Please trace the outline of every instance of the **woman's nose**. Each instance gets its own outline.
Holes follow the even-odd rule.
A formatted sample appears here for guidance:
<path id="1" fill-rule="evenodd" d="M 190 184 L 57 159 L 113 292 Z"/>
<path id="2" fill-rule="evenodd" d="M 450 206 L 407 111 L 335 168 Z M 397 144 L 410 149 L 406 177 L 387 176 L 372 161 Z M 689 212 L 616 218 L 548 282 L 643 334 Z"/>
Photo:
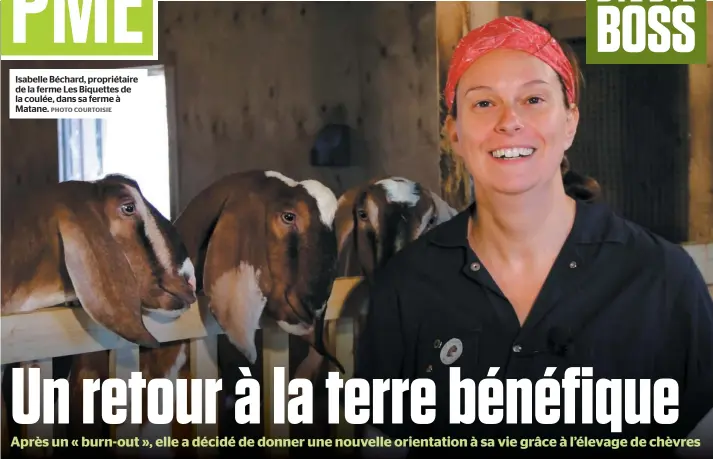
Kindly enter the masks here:
<path id="1" fill-rule="evenodd" d="M 503 108 L 496 126 L 496 131 L 503 133 L 507 133 L 516 132 L 520 130 L 523 126 L 519 114 L 511 107 L 507 106 Z"/>

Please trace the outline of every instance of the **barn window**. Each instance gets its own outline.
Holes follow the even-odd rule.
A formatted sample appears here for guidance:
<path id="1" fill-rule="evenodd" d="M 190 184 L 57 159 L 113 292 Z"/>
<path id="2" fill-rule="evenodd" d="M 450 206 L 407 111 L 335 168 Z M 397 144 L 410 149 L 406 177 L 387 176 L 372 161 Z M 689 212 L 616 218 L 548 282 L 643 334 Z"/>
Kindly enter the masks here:
<path id="1" fill-rule="evenodd" d="M 163 66 L 149 67 L 149 80 L 152 88 L 149 92 L 151 96 L 141 111 L 128 118 L 108 119 L 58 119 L 59 171 L 59 180 L 94 180 L 111 173 L 121 173 L 131 177 L 137 181 L 145 197 L 167 218 L 172 218 L 171 181 L 169 158 L 169 135 L 167 109 L 166 75 Z"/>

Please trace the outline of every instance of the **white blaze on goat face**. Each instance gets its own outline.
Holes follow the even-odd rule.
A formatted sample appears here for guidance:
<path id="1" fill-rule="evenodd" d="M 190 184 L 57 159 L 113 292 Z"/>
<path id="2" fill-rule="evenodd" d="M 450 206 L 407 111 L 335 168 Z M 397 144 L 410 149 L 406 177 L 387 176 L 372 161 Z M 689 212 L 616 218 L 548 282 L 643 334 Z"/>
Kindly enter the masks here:
<path id="1" fill-rule="evenodd" d="M 267 301 L 259 285 L 260 272 L 248 263 L 242 262 L 238 268 L 227 272 L 219 277 L 212 287 L 209 296 L 212 298 L 210 308 L 214 315 L 229 329 L 223 329 L 230 342 L 248 359 L 251 364 L 255 364 L 257 357 L 257 351 L 254 341 L 254 335 L 260 324 L 260 319 Z M 229 302 L 232 304 L 216 304 L 216 300 Z M 239 338 L 234 334 L 239 333 Z"/>
<path id="2" fill-rule="evenodd" d="M 320 213 L 320 219 L 324 225 L 331 229 L 338 204 L 337 198 L 331 190 L 323 184 L 315 180 L 307 180 L 298 182 L 276 171 L 266 171 L 265 176 L 277 178 L 292 187 L 300 185 L 305 188 L 308 193 L 315 199 Z"/>
<path id="3" fill-rule="evenodd" d="M 280 179 L 288 185 L 293 187 L 298 185 L 298 182 L 290 178 L 279 172 L 275 171 L 266 171 L 265 174 L 268 177 L 272 177 Z"/>
<path id="4" fill-rule="evenodd" d="M 416 235 L 413 235 L 414 239 L 415 239 L 421 236 L 427 228 L 431 219 L 435 212 L 435 208 L 431 207 L 424 213 L 421 219 L 419 226 L 416 231 Z"/>
<path id="5" fill-rule="evenodd" d="M 324 225 L 330 228 L 332 227 L 338 204 L 337 198 L 331 190 L 321 183 L 315 180 L 306 180 L 300 183 L 316 201 L 320 214 L 320 219 Z"/>
<path id="6" fill-rule="evenodd" d="M 134 188 L 124 185 L 134 199 L 136 208 L 143 221 L 145 234 L 160 264 L 168 272 L 173 272 L 171 253 L 165 240 L 159 229 L 153 216 L 148 208 L 145 204 L 140 194 Z"/>
<path id="7" fill-rule="evenodd" d="M 376 184 L 381 186 L 385 190 L 387 199 L 391 203 L 401 203 L 406 204 L 412 207 L 416 205 L 420 198 L 420 195 L 417 189 L 417 184 L 411 180 L 399 177 L 393 177 L 378 181 Z"/>
<path id="8" fill-rule="evenodd" d="M 190 258 L 188 256 L 184 261 L 178 272 L 178 274 L 187 278 L 189 283 L 195 293 L 196 287 L 195 268 Z"/>

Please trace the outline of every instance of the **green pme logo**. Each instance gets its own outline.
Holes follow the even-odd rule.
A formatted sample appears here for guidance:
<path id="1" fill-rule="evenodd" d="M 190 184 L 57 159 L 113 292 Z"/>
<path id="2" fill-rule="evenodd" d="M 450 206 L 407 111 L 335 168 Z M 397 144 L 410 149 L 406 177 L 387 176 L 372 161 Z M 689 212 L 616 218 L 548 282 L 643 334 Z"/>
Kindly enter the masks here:
<path id="1" fill-rule="evenodd" d="M 706 45 L 707 37 L 706 0 L 586 0 L 586 64 L 706 64 Z"/>
<path id="2" fill-rule="evenodd" d="M 154 60 L 158 59 L 157 26 L 158 0 L 0 0 L 1 28 L 0 54 L 3 60 L 32 60 L 36 59 L 61 60 Z"/>

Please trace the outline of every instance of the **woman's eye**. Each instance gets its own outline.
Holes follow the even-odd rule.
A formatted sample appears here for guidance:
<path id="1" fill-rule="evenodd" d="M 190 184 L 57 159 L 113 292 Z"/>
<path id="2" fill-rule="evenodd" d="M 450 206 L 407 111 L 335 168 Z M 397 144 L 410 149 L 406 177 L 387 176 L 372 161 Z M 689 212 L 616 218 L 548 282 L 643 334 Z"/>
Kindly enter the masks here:
<path id="1" fill-rule="evenodd" d="M 528 103 L 533 104 L 539 103 L 539 102 L 543 100 L 539 97 L 535 96 L 536 97 L 531 97 L 527 99 Z"/>
<path id="2" fill-rule="evenodd" d="M 490 102 L 488 101 L 478 101 L 473 105 L 479 108 L 486 108 L 489 106 Z"/>

